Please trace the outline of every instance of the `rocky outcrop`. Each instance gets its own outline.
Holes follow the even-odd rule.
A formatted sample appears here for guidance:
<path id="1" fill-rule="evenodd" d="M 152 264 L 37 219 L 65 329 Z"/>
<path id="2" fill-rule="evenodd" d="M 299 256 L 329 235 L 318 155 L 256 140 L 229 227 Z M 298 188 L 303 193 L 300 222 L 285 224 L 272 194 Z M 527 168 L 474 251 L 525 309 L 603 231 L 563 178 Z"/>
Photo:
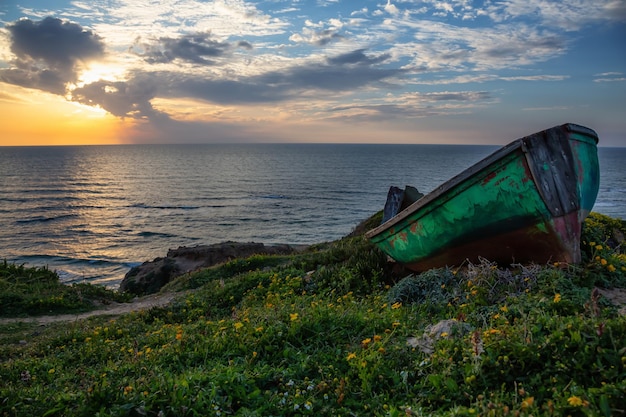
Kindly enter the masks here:
<path id="1" fill-rule="evenodd" d="M 169 250 L 166 257 L 160 257 L 132 268 L 126 275 L 120 285 L 119 291 L 140 295 L 156 293 L 165 285 L 175 278 L 183 274 L 229 261 L 236 258 L 245 258 L 258 254 L 290 254 L 296 251 L 296 247 L 289 245 L 266 245 L 259 243 L 225 242 L 211 245 L 203 245 L 192 247 L 181 247 Z"/>

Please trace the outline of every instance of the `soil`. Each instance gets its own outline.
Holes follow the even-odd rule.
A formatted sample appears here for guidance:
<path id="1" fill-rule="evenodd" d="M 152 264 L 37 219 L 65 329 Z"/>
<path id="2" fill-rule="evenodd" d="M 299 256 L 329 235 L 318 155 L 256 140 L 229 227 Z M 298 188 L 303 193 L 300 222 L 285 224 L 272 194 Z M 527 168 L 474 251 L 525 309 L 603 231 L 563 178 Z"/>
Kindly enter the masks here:
<path id="1" fill-rule="evenodd" d="M 603 296 L 608 299 L 611 303 L 619 308 L 619 314 L 626 317 L 626 289 L 615 288 L 610 290 L 602 289 L 598 289 L 598 292 Z"/>
<path id="2" fill-rule="evenodd" d="M 0 325 L 22 322 L 43 325 L 59 322 L 72 322 L 96 316 L 117 316 L 132 312 L 149 309 L 153 307 L 158 307 L 167 305 L 173 301 L 174 299 L 187 293 L 188 292 L 180 292 L 176 293 L 169 293 L 150 295 L 136 298 L 132 301 L 128 303 L 113 303 L 104 305 L 100 308 L 87 312 L 76 314 L 49 315 L 23 318 L 0 318 Z"/>

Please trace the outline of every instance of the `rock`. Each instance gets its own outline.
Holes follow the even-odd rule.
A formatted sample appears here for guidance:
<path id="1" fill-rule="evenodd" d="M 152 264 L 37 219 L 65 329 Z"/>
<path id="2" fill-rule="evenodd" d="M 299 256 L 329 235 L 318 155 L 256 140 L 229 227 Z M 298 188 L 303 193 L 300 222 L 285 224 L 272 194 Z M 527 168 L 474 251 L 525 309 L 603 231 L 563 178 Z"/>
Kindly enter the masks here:
<path id="1" fill-rule="evenodd" d="M 469 324 L 452 319 L 443 320 L 435 324 L 427 326 L 421 338 L 411 337 L 407 339 L 407 344 L 413 348 L 417 348 L 421 351 L 427 354 L 432 354 L 434 350 L 433 346 L 436 341 L 442 338 L 457 337 L 461 337 L 466 334 L 471 330 L 471 326 Z"/>
<path id="2" fill-rule="evenodd" d="M 182 246 L 176 249 L 170 249 L 165 257 L 160 257 L 132 268 L 126 275 L 120 285 L 119 291 L 139 295 L 151 294 L 157 292 L 174 278 L 189 272 L 219 264 L 238 258 L 246 258 L 256 254 L 262 254 L 273 255 L 294 253 L 298 248 L 290 245 L 266 245 L 259 243 L 224 242 L 218 244 L 189 247 Z"/>

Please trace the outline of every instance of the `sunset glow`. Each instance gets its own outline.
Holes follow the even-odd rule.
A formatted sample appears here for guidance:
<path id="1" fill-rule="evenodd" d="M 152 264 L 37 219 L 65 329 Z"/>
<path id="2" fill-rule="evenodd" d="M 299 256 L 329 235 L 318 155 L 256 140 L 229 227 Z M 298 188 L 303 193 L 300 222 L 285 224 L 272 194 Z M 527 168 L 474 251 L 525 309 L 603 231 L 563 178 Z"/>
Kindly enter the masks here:
<path id="1" fill-rule="evenodd" d="M 0 145 L 126 143 L 297 142 L 456 143 L 503 144 L 528 133 L 567 122 L 587 125 L 598 131 L 603 146 L 626 146 L 626 46 L 626 6 L 611 0 L 564 0 L 557 7 L 547 0 L 513 0 L 505 2 L 471 2 L 422 0 L 346 2 L 321 0 L 309 5 L 299 1 L 287 2 L 170 0 L 162 2 L 96 0 L 88 4 L 66 1 L 45 4 L 34 0 L 20 0 L 0 7 L 0 141 Z"/>
<path id="2" fill-rule="evenodd" d="M 45 93 L 27 91 L 22 93 L 21 100 L 2 100 L 0 105 L 2 109 L 3 119 L 2 145 L 13 146 L 34 145 L 38 146 L 49 145 L 67 145 L 116 144 L 120 143 L 120 134 L 124 129 L 124 123 L 101 109 L 70 102 L 60 97 Z"/>

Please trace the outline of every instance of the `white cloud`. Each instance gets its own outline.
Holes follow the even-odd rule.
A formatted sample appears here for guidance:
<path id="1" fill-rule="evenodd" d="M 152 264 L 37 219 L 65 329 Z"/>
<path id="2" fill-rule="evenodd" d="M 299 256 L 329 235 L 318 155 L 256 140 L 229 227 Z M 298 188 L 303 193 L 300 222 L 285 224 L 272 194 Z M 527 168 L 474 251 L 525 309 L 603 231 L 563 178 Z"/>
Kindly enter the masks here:
<path id="1" fill-rule="evenodd" d="M 391 3 L 391 0 L 387 0 L 387 4 L 384 6 L 384 10 L 388 13 L 394 16 L 396 16 L 400 14 L 400 12 L 396 6 Z"/>

